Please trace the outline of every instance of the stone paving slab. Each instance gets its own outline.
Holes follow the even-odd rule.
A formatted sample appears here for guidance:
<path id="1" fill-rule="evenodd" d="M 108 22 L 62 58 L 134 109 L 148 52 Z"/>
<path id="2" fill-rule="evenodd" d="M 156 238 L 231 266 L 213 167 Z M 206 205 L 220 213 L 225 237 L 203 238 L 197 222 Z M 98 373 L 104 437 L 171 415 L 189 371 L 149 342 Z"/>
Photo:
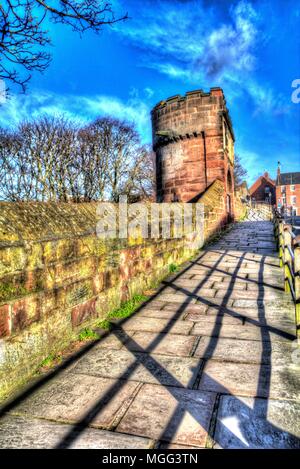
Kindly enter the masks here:
<path id="1" fill-rule="evenodd" d="M 204 313 L 207 311 L 208 307 L 206 304 L 200 303 L 201 304 L 184 305 L 183 315 L 185 316 L 191 312 Z M 178 306 L 171 303 L 165 304 L 164 311 L 171 311 L 175 312 L 178 311 Z"/>
<path id="2" fill-rule="evenodd" d="M 282 311 L 281 314 L 276 310 L 274 310 L 266 305 L 262 308 L 256 308 L 252 307 L 250 308 L 242 307 L 224 306 L 216 305 L 208 308 L 207 309 L 206 315 L 215 317 L 218 316 L 222 317 L 222 315 L 230 317 L 241 317 L 248 318 L 250 322 L 250 320 L 258 321 L 260 322 L 265 321 L 269 324 L 274 323 L 292 326 L 292 329 L 295 330 L 295 315 L 294 311 L 286 310 Z"/>
<path id="3" fill-rule="evenodd" d="M 245 398 L 229 396 L 223 396 L 220 401 L 215 434 L 216 448 L 257 449 L 300 449 L 300 404 L 287 401 Z"/>
<path id="4" fill-rule="evenodd" d="M 198 294 L 197 296 L 197 300 L 196 305 L 202 305 L 200 304 L 206 305 L 210 307 L 213 306 L 218 307 L 225 306 L 229 308 L 231 308 L 236 300 L 232 300 L 229 298 L 224 300 L 224 298 L 215 298 L 217 297 L 211 298 L 207 298 Z"/>
<path id="5" fill-rule="evenodd" d="M 130 408 L 118 426 L 117 431 L 146 437 L 158 440 L 170 441 L 177 444 L 192 445 L 201 447 L 205 446 L 215 398 L 215 394 L 191 390 L 176 388 L 170 388 L 158 386 L 144 385 L 136 397 Z"/>
<path id="6" fill-rule="evenodd" d="M 229 281 L 228 282 L 223 280 L 222 282 L 214 282 L 212 288 L 215 290 L 228 290 L 229 288 L 230 283 L 230 279 L 224 279 Z M 238 291 L 242 290 L 243 291 L 247 289 L 247 282 L 245 281 L 236 281 L 234 284 L 234 289 Z"/>
<path id="7" fill-rule="evenodd" d="M 172 334 L 160 334 L 144 332 L 137 332 L 133 334 L 132 340 L 130 340 L 122 347 L 128 350 L 133 350 L 138 351 L 145 350 L 152 344 L 156 341 L 157 345 L 153 348 L 153 352 L 157 354 L 166 355 L 176 356 L 181 357 L 186 357 L 190 356 L 194 346 L 196 338 L 192 336 L 187 336 Z"/>
<path id="8" fill-rule="evenodd" d="M 0 448 L 4 449 L 17 449 L 21 448 L 26 449 L 52 449 L 58 446 L 73 429 L 71 425 L 60 424 L 43 420 L 32 419 L 16 416 L 5 416 L 0 422 Z M 145 438 L 108 431 L 91 428 L 86 428 L 83 432 L 79 432 L 74 442 L 67 446 L 71 449 L 147 449 L 153 446 L 151 440 Z"/>
<path id="9" fill-rule="evenodd" d="M 247 288 L 244 289 L 250 290 L 258 288 L 261 289 L 273 289 L 279 290 L 283 292 L 284 291 L 282 279 L 275 276 L 266 278 L 265 275 L 263 281 L 261 282 L 256 279 L 248 278 L 250 277 L 244 278 L 239 278 L 234 282 L 234 286 L 239 285 L 243 285 Z M 228 288 L 229 283 L 232 282 L 232 277 L 228 276 L 224 277 L 222 281 L 216 281 L 214 286 L 221 288 Z"/>
<path id="10" fill-rule="evenodd" d="M 232 306 L 235 308 L 255 308 L 259 307 L 266 314 L 270 312 L 273 313 L 277 312 L 279 314 L 283 315 L 287 313 L 292 314 L 294 313 L 294 306 L 291 301 L 282 298 L 279 300 L 270 300 L 266 299 L 266 300 L 259 299 L 255 300 L 251 299 L 239 299 L 233 300 Z M 214 298 L 214 302 L 216 302 L 216 298 Z"/>
<path id="11" fill-rule="evenodd" d="M 243 321 L 237 317 L 233 317 L 230 315 L 218 315 L 217 310 L 215 315 L 212 314 L 208 315 L 204 313 L 196 312 L 192 312 L 187 314 L 185 318 L 186 321 L 190 321 L 194 323 L 201 323 L 201 327 L 210 327 L 209 324 L 212 325 L 221 322 L 224 324 L 239 325 L 243 324 Z M 195 332 L 198 326 L 195 324 L 190 334 L 193 335 L 202 335 Z"/>
<path id="12" fill-rule="evenodd" d="M 230 299 L 244 299 L 265 300 L 282 298 L 283 293 L 279 291 L 273 290 L 272 291 L 263 289 L 259 291 L 247 290 L 242 291 L 240 290 L 236 290 L 234 284 L 232 289 L 221 289 L 216 292 L 216 298 L 223 298 L 227 295 L 230 295 Z"/>
<path id="13" fill-rule="evenodd" d="M 123 344 L 126 339 L 111 334 L 106 337 L 100 339 L 99 343 L 96 344 L 98 345 L 94 345 L 94 349 L 100 349 L 105 348 L 118 350 L 122 348 Z"/>
<path id="14" fill-rule="evenodd" d="M 206 315 L 202 315 L 202 320 L 199 315 L 191 315 L 191 320 L 195 322 L 211 323 L 234 324 L 239 326 L 242 324 L 247 325 L 251 325 L 260 327 L 261 325 L 269 328 L 270 334 L 286 337 L 290 340 L 291 336 L 295 336 L 295 322 L 289 318 L 280 320 L 277 315 L 267 315 L 264 319 L 257 313 L 247 309 L 230 311 L 230 315 L 226 310 L 219 310 L 214 308 L 208 309 L 208 310 Z M 191 330 L 191 334 L 194 334 L 195 327 Z M 189 320 L 189 315 L 187 315 L 185 320 Z"/>
<path id="15" fill-rule="evenodd" d="M 185 302 L 191 303 L 196 302 L 196 299 L 192 298 L 188 298 L 187 295 L 181 294 L 176 294 L 174 289 L 174 293 L 168 294 L 164 294 L 163 292 L 160 296 L 160 300 L 166 302 L 170 302 L 177 303 L 181 304 Z"/>
<path id="16" fill-rule="evenodd" d="M 210 322 L 201 321 L 194 325 L 191 335 L 202 336 L 221 337 L 237 339 L 243 339 L 259 341 L 281 341 L 290 342 L 296 339 L 295 330 L 293 335 L 281 328 L 277 333 L 273 332 L 267 327 L 259 327 L 259 325 L 250 324 L 248 323 L 244 324 L 240 321 L 238 324 L 237 322 L 230 324 L 226 323 Z M 229 319 L 234 320 L 234 317 Z"/>
<path id="17" fill-rule="evenodd" d="M 300 379 L 300 368 L 292 365 L 279 367 L 275 366 L 252 364 L 241 364 L 226 362 L 219 362 L 214 360 L 210 360 L 206 363 L 198 388 L 201 390 L 225 394 L 229 394 L 241 396 L 260 397 L 275 399 L 285 399 L 299 401 L 300 397 L 300 389 L 299 385 Z"/>
<path id="18" fill-rule="evenodd" d="M 192 325 L 183 321 L 176 321 L 171 322 L 167 319 L 160 319 L 149 317 L 144 317 L 138 318 L 135 316 L 126 321 L 121 327 L 126 331 L 134 331 L 157 332 L 166 332 L 168 328 L 172 333 L 188 335 L 192 327 Z M 180 317 L 178 313 L 178 318 Z"/>
<path id="19" fill-rule="evenodd" d="M 201 338 L 194 354 L 195 357 L 204 358 L 208 359 L 212 358 L 219 361 L 225 361 L 241 363 L 248 363 L 267 364 L 269 365 L 273 362 L 282 365 L 286 365 L 291 362 L 293 349 L 291 345 L 283 342 L 264 342 L 226 338 L 216 338 L 203 336 Z"/>
<path id="20" fill-rule="evenodd" d="M 52 380 L 47 384 L 12 410 L 11 413 L 24 416 L 44 418 L 50 420 L 63 422 L 74 423 L 79 421 L 105 397 L 116 384 L 115 380 L 95 377 L 70 373 L 65 372 L 59 377 Z M 114 426 L 125 412 L 138 388 L 138 383 L 131 381 L 124 384 L 115 395 L 111 395 L 111 397 L 107 404 L 101 408 L 92 422 L 93 426 L 104 428 L 110 428 Z"/>
<path id="21" fill-rule="evenodd" d="M 92 376 L 105 377 L 115 379 L 123 379 L 136 381 L 146 383 L 152 383 L 164 385 L 175 386 L 191 387 L 196 379 L 199 370 L 201 366 L 201 362 L 198 358 L 178 357 L 172 357 L 156 354 L 149 355 L 145 353 L 133 352 L 125 350 L 103 350 L 102 351 L 96 350 L 92 350 L 84 357 L 79 360 L 71 369 L 72 373 L 86 374 Z"/>
<path id="22" fill-rule="evenodd" d="M 213 287 L 214 283 L 215 284 L 216 280 L 208 278 L 207 280 L 203 280 L 203 282 L 199 282 L 199 280 L 193 279 L 181 279 L 181 277 L 178 277 L 180 278 L 172 282 L 172 285 L 181 288 L 191 291 L 195 289 L 199 289 L 199 287 L 206 289 L 214 288 Z M 204 284 L 203 285 L 203 286 L 200 285 Z"/>
<path id="23" fill-rule="evenodd" d="M 185 309 L 180 315 L 176 314 L 178 309 L 174 308 L 170 309 L 170 310 L 165 307 L 165 308 L 160 310 L 150 309 L 144 309 L 139 312 L 138 313 L 139 318 L 144 317 L 162 319 L 172 320 L 176 317 L 177 320 L 182 319 L 185 314 Z"/>
<path id="24" fill-rule="evenodd" d="M 192 446 L 188 445 L 183 445 L 171 443 L 162 443 L 159 445 L 159 449 L 181 449 L 196 450 L 194 449 L 200 450 L 204 450 L 208 448 Z"/>

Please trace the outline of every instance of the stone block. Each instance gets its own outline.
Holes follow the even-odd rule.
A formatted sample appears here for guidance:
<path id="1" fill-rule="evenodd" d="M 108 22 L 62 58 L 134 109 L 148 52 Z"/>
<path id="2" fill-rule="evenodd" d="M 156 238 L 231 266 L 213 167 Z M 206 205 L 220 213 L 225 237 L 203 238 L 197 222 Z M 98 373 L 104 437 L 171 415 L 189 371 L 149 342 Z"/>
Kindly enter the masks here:
<path id="1" fill-rule="evenodd" d="M 174 321 L 166 319 L 158 319 L 150 317 L 139 317 L 138 315 L 134 315 L 134 316 L 122 324 L 122 329 L 130 331 L 137 331 L 154 332 L 161 333 L 170 332 L 174 334 L 179 334 L 188 335 L 193 325 L 189 322 L 181 321 Z M 178 305 L 178 312 L 174 314 L 181 314 L 180 307 Z M 184 309 L 181 310 L 184 311 Z"/>
<path id="2" fill-rule="evenodd" d="M 159 334 L 144 332 L 135 332 L 132 337 L 124 346 L 127 350 L 131 350 L 143 352 L 151 347 L 151 351 L 156 354 L 174 356 L 172 357 L 190 356 L 195 341 L 195 337 L 175 334 Z"/>
<path id="3" fill-rule="evenodd" d="M 96 309 L 95 307 L 96 303 L 96 299 L 94 298 L 82 304 L 75 306 L 72 310 L 71 314 L 72 320 L 72 324 L 74 327 L 79 325 L 83 322 L 88 319 L 96 316 Z"/>
<path id="4" fill-rule="evenodd" d="M 116 425 L 129 406 L 136 392 L 138 384 L 133 382 L 117 382 L 111 379 L 101 378 L 89 376 L 85 374 L 74 374 L 71 372 L 66 372 L 57 378 L 53 379 L 31 396 L 11 410 L 11 414 L 29 417 L 36 417 L 61 422 L 76 423 L 87 417 L 89 421 L 89 425 L 104 428 L 110 428 Z"/>
<path id="5" fill-rule="evenodd" d="M 183 387 L 192 387 L 202 363 L 198 358 L 180 357 L 173 357 L 156 354 L 150 354 L 124 350 L 94 349 L 84 357 L 79 360 L 72 368 L 72 373 L 86 374 L 92 376 L 105 377 L 114 379 L 131 380 L 146 383 L 151 383 Z"/>
<path id="6" fill-rule="evenodd" d="M 0 339 L 9 336 L 11 331 L 10 309 L 10 305 L 3 305 L 1 306 L 0 307 Z"/>
<path id="7" fill-rule="evenodd" d="M 234 449 L 300 449 L 300 429 L 299 425 L 300 415 L 300 408 L 299 403 L 286 401 L 245 398 L 229 396 L 223 396 L 220 402 L 214 439 L 216 443 L 215 448 Z"/>
<path id="8" fill-rule="evenodd" d="M 53 449 L 58 447 L 71 434 L 73 440 L 63 446 L 69 449 L 92 449 L 96 450 L 123 449 L 146 449 L 152 446 L 150 439 L 126 435 L 120 433 L 96 429 L 87 427 L 87 428 L 75 430 L 73 426 L 68 424 L 61 424 L 45 420 L 31 419 L 11 415 L 3 417 L 0 421 L 0 448 L 7 449 Z"/>
<path id="9" fill-rule="evenodd" d="M 144 385 L 136 397 L 125 416 L 117 427 L 117 431 L 123 432 L 127 434 L 138 435 L 158 440 L 169 441 L 176 444 L 191 445 L 199 447 L 204 447 L 206 442 L 215 399 L 215 395 L 211 393 L 183 389 L 149 385 Z"/>

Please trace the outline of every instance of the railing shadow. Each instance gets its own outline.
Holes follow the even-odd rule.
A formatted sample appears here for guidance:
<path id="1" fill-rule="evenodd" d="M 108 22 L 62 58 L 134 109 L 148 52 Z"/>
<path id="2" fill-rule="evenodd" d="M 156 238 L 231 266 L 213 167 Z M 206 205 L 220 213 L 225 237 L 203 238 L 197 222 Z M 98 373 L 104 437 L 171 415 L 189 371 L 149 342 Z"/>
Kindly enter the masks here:
<path id="1" fill-rule="evenodd" d="M 222 271 L 218 266 L 228 253 L 225 249 L 213 266 L 208 266 L 208 273 L 191 292 L 181 287 L 177 286 L 174 282 L 206 256 L 206 250 L 194 261 L 170 280 L 165 282 L 155 295 L 134 314 L 157 298 L 167 288 L 173 288 L 186 294 L 186 301 L 180 304 L 174 314 L 148 347 L 143 348 L 136 343 L 133 337 L 129 336 L 123 328 L 127 320 L 120 321 L 111 332 L 118 337 L 122 337 L 123 346 L 134 356 L 135 360 L 109 389 L 83 417 L 80 421 L 73 425 L 71 430 L 56 447 L 59 448 L 68 448 L 93 421 L 98 414 L 122 388 L 138 367 L 142 365 L 155 377 L 159 384 L 166 387 L 168 391 L 178 402 L 173 414 L 160 435 L 159 440 L 168 442 L 172 440 L 182 420 L 185 411 L 180 404 L 175 389 L 179 387 L 182 389 L 182 384 L 160 364 L 152 353 L 165 335 L 171 331 L 177 319 L 179 319 L 194 298 L 206 305 L 216 308 L 217 312 L 211 338 L 203 355 L 204 361 L 213 358 L 219 339 L 224 317 L 228 315 L 248 322 L 260 328 L 262 340 L 262 358 L 261 363 L 270 363 L 269 369 L 260 365 L 256 395 L 252 409 L 223 386 L 224 392 L 239 402 L 243 415 L 248 414 L 248 419 L 239 421 L 240 434 L 236 434 L 222 422 L 218 424 L 225 426 L 222 430 L 230 433 L 231 445 L 239 447 L 249 447 L 248 443 L 240 435 L 247 434 L 247 426 L 258 411 L 265 432 L 284 434 L 292 446 L 300 449 L 300 439 L 268 422 L 268 398 L 270 393 L 271 373 L 271 356 L 272 352 L 270 332 L 292 340 L 294 336 L 267 324 L 264 303 L 264 288 L 258 289 L 257 302 L 259 319 L 249 318 L 236 312 L 228 305 L 236 280 L 240 278 L 238 274 L 246 254 L 251 251 L 242 252 L 235 269 L 233 273 L 223 272 L 231 277 L 226 291 L 220 304 L 217 304 L 212 300 L 201 297 L 198 293 L 215 272 Z M 59 368 L 35 384 L 16 399 L 2 408 L 0 416 L 12 410 L 34 392 L 64 370 L 72 363 L 84 357 L 97 343 L 89 345 L 84 349 L 68 360 Z M 207 432 L 213 441 L 215 437 L 214 427 L 207 426 L 207 422 L 190 407 L 188 411 Z M 257 284 L 264 286 L 263 275 L 265 257 L 262 255 Z M 194 373 L 187 387 L 191 389 L 197 377 Z M 173 385 L 167 386 L 160 378 L 163 374 Z M 147 360 L 141 360 L 141 354 L 147 354 Z M 262 392 L 266 393 L 266 399 L 261 399 Z M 126 347 L 130 340 L 131 348 Z M 195 367 L 195 372 L 199 368 Z"/>

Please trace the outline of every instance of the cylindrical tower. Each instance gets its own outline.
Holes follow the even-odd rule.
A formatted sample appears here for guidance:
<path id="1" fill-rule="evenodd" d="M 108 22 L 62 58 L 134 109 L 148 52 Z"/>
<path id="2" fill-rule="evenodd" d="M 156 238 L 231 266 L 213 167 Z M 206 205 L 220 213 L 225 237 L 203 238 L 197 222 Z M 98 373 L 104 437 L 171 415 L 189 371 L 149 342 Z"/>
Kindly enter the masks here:
<path id="1" fill-rule="evenodd" d="M 157 202 L 170 202 L 174 201 L 187 202 L 195 201 L 211 183 L 218 179 L 224 181 L 226 203 L 228 207 L 228 211 L 232 213 L 232 205 L 234 186 L 233 182 L 234 146 L 234 135 L 222 88 L 211 88 L 209 93 L 198 90 L 186 93 L 183 97 L 177 95 L 157 104 L 152 111 L 153 147 L 156 154 L 156 168 Z"/>

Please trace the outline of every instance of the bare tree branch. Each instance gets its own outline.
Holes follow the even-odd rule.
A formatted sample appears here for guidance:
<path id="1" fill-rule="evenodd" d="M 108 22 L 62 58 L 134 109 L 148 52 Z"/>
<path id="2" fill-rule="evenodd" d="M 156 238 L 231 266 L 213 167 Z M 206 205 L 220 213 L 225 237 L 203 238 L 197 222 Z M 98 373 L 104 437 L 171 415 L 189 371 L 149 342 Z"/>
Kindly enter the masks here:
<path id="1" fill-rule="evenodd" d="M 88 30 L 92 30 L 97 33 L 101 32 L 103 27 L 127 19 L 129 15 L 115 17 L 111 3 L 101 0 L 2 0 L 0 7 L 0 78 L 21 86 L 24 92 L 27 83 L 31 77 L 30 71 L 43 72 L 49 65 L 51 58 L 49 52 L 45 49 L 51 42 L 49 33 L 44 27 L 47 18 L 54 23 L 60 23 L 70 26 L 72 30 L 80 34 Z M 26 70 L 27 74 L 19 73 L 22 68 Z"/>
<path id="2" fill-rule="evenodd" d="M 139 136 L 131 125 L 111 118 L 102 118 L 82 128 L 62 117 L 44 117 L 34 121 L 21 123 L 15 131 L 0 130 L 0 199 L 15 201 L 27 200 L 77 202 L 99 200 L 107 200 L 118 201 L 120 195 L 127 195 L 130 202 L 151 197 L 154 184 L 153 175 L 152 154 L 148 148 L 140 144 Z"/>

